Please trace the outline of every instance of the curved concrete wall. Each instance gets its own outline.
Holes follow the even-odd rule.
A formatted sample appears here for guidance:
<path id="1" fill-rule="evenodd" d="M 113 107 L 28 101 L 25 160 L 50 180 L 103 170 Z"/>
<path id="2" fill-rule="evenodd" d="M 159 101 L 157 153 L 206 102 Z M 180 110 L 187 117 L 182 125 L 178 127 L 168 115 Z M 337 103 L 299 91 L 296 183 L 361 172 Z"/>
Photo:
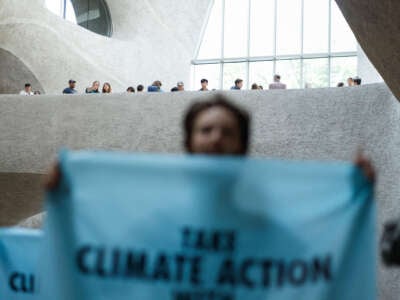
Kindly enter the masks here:
<path id="1" fill-rule="evenodd" d="M 400 56 L 399 52 L 400 46 L 399 32 L 400 24 L 399 14 L 400 10 L 400 1 L 396 0 L 387 0 L 383 1 L 377 0 L 336 0 L 343 14 L 350 26 L 363 50 L 395 95 L 400 99 L 400 88 L 399 84 L 400 78 Z"/>
<path id="2" fill-rule="evenodd" d="M 60 146 L 75 149 L 91 148 L 146 152 L 181 152 L 181 130 L 180 125 L 183 111 L 194 98 L 206 98 L 210 93 L 185 92 L 183 93 L 129 94 L 24 97 L 18 96 L 0 96 L 0 173 L 0 225 L 12 224 L 41 210 L 42 193 L 40 187 L 40 178 L 54 158 Z M 372 159 L 378 171 L 377 196 L 379 211 L 379 224 L 388 219 L 400 215 L 400 188 L 398 181 L 400 174 L 400 106 L 384 83 L 351 88 L 311 89 L 307 90 L 226 92 L 227 95 L 250 110 L 254 119 L 253 126 L 252 155 L 293 159 L 332 160 L 352 160 L 358 147 L 362 147 Z M 398 272 L 391 270 L 380 270 L 380 299 L 397 299 L 400 292 L 400 277 Z"/>
<path id="3" fill-rule="evenodd" d="M 40 90 L 39 91 L 43 92 L 43 89 L 40 83 L 35 76 L 22 61 L 15 56 L 11 53 L 0 48 L 0 70 L 7 74 L 6 76 L 0 76 L 0 94 L 16 94 L 20 92 L 23 88 L 25 83 L 31 83 L 34 91 Z"/>
<path id="4" fill-rule="evenodd" d="M 174 86 L 181 79 L 189 84 L 190 72 L 190 62 L 193 57 L 210 1 L 210 0 L 165 1 L 155 0 L 137 1 L 119 0 L 107 1 L 113 22 L 114 33 L 112 38 L 101 36 L 59 18 L 44 8 L 42 0 L 0 0 L 0 48 L 11 53 L 23 62 L 35 76 L 48 94 L 60 94 L 70 78 L 77 80 L 77 87 L 81 92 L 95 80 L 111 82 L 115 91 L 124 91 L 126 87 L 140 83 L 147 85 L 157 79 L 161 79 L 166 87 Z M 0 77 L 7 77 L 6 71 L 0 68 Z"/>

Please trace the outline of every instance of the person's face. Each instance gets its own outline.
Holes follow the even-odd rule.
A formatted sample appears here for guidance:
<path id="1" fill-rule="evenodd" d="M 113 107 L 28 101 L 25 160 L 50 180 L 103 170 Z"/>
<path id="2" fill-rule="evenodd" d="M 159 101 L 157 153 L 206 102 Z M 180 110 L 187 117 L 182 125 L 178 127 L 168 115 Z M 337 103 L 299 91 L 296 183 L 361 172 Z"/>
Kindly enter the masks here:
<path id="1" fill-rule="evenodd" d="M 208 85 L 208 82 L 202 82 L 201 85 L 202 89 L 207 89 Z"/>
<path id="2" fill-rule="evenodd" d="M 350 79 L 347 79 L 348 86 L 353 86 L 354 84 L 354 83 L 353 79 L 349 78 Z"/>
<path id="3" fill-rule="evenodd" d="M 93 88 L 94 90 L 98 90 L 99 88 L 99 81 L 98 83 L 97 81 L 93 83 Z"/>
<path id="4" fill-rule="evenodd" d="M 31 86 L 27 86 L 26 88 L 25 86 L 25 91 L 29 93 L 30 92 L 32 91 L 32 87 Z"/>
<path id="5" fill-rule="evenodd" d="M 178 85 L 177 88 L 178 86 L 178 91 L 184 91 L 184 85 Z"/>
<path id="6" fill-rule="evenodd" d="M 76 85 L 76 83 L 74 82 L 72 82 L 68 85 L 70 85 L 70 88 L 74 89 Z"/>
<path id="7" fill-rule="evenodd" d="M 241 89 L 243 86 L 243 81 L 239 82 L 237 86 Z"/>
<path id="8" fill-rule="evenodd" d="M 105 84 L 103 87 L 103 88 L 105 92 L 109 92 L 110 88 L 109 85 Z"/>
<path id="9" fill-rule="evenodd" d="M 240 130 L 238 122 L 234 115 L 228 109 L 221 107 L 212 107 L 200 113 L 195 119 L 190 144 L 190 150 L 192 153 L 222 155 L 229 155 L 240 154 L 242 149 L 240 134 Z"/>

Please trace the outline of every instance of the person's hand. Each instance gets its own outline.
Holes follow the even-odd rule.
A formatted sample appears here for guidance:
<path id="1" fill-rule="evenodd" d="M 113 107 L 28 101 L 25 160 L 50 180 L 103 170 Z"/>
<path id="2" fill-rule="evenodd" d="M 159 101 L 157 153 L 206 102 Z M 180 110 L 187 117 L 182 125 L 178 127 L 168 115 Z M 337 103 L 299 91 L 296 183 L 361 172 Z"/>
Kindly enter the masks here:
<path id="1" fill-rule="evenodd" d="M 55 162 L 51 167 L 48 172 L 44 177 L 43 184 L 46 190 L 50 190 L 49 191 L 57 188 L 61 179 L 61 174 L 58 162 Z"/>
<path id="2" fill-rule="evenodd" d="M 375 178 L 376 176 L 374 168 L 370 159 L 369 159 L 364 155 L 362 151 L 358 150 L 357 155 L 355 161 L 354 160 L 355 165 L 359 167 L 366 178 L 371 182 L 375 182 Z"/>

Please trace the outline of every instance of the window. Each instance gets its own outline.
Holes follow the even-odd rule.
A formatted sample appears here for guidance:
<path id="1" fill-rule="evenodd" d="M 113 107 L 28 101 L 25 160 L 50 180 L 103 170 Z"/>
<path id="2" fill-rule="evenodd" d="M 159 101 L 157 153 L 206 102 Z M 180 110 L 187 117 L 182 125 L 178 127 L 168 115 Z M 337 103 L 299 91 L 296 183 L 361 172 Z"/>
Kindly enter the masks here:
<path id="1" fill-rule="evenodd" d="M 93 32 L 106 36 L 112 36 L 112 24 L 108 6 L 104 0 L 74 0 L 76 1 L 68 0 L 46 0 L 46 5 L 49 10 L 69 21 L 77 24 Z"/>
<path id="2" fill-rule="evenodd" d="M 327 53 L 329 49 L 329 0 L 304 0 L 304 9 L 303 7 L 304 15 L 303 40 L 303 53 L 311 54 L 314 53 Z"/>
<path id="3" fill-rule="evenodd" d="M 247 77 L 246 63 L 227 63 L 223 65 L 223 89 L 229 89 L 233 86 L 236 79 L 243 79 Z"/>
<path id="4" fill-rule="evenodd" d="M 202 65 L 195 65 L 193 70 L 194 76 L 193 83 L 194 81 L 194 88 L 198 90 L 201 86 L 201 80 L 205 77 L 208 81 L 208 89 L 211 90 L 219 88 L 221 75 L 220 77 L 221 71 L 221 64 L 204 64 Z"/>
<path id="5" fill-rule="evenodd" d="M 288 88 L 321 87 L 336 86 L 337 82 L 356 75 L 357 67 L 357 43 L 355 38 L 334 0 L 214 0 L 209 13 L 208 23 L 205 28 L 200 46 L 193 62 L 194 78 L 198 79 L 196 72 L 201 72 L 201 77 L 210 78 L 218 82 L 212 84 L 214 88 L 228 89 L 233 85 L 236 78 L 242 78 L 244 82 L 244 88 L 249 88 L 253 82 L 267 87 L 272 80 L 273 74 L 280 74 L 283 82 L 287 84 Z M 207 64 L 212 66 L 209 74 L 205 72 Z M 198 82 L 194 81 L 194 87 L 198 87 Z"/>
<path id="6" fill-rule="evenodd" d="M 220 57 L 221 55 L 221 51 L 222 47 L 221 42 L 222 31 L 223 9 L 223 0 L 215 0 L 208 22 L 206 32 L 205 30 L 203 41 L 202 39 L 200 50 L 198 56 L 199 59 L 204 59 Z"/>
<path id="7" fill-rule="evenodd" d="M 46 0 L 45 3 L 47 8 L 52 12 L 69 21 L 73 23 L 77 23 L 76 18 L 75 12 L 71 2 L 71 0 Z"/>
<path id="8" fill-rule="evenodd" d="M 276 18 L 276 55 L 291 55 L 301 53 L 301 1 L 295 0 L 279 0 L 275 2 L 277 7 L 276 9 L 277 13 Z"/>
<path id="9" fill-rule="evenodd" d="M 250 31 L 250 56 L 269 56 L 273 55 L 274 51 L 274 10 L 275 6 L 274 4 L 274 0 L 251 0 Z"/>
<path id="10" fill-rule="evenodd" d="M 274 65 L 272 61 L 261 61 L 259 62 L 250 62 L 249 65 L 249 80 L 248 84 L 250 87 L 253 83 L 257 83 L 259 85 L 263 86 L 264 89 L 268 88 L 269 82 L 270 84 L 272 77 L 273 79 L 273 71 Z"/>
<path id="11" fill-rule="evenodd" d="M 240 57 L 247 56 L 248 26 L 248 10 L 249 0 L 229 0 L 225 2 L 224 29 L 224 57 L 228 58 L 231 57 Z"/>

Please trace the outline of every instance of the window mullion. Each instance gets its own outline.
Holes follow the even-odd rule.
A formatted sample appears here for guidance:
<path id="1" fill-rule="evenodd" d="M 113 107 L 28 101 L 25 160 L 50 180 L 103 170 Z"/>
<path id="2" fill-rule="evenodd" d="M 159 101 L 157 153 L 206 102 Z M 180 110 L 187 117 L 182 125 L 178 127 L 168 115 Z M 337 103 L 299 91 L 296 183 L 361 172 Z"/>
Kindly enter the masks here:
<path id="1" fill-rule="evenodd" d="M 246 81 L 247 87 L 248 89 L 250 85 L 249 81 L 250 77 L 250 65 L 249 60 L 250 56 L 251 34 L 251 14 L 252 4 L 252 0 L 248 0 L 248 18 L 247 23 L 248 27 L 247 34 L 248 34 L 247 39 L 247 53 L 246 72 Z"/>

